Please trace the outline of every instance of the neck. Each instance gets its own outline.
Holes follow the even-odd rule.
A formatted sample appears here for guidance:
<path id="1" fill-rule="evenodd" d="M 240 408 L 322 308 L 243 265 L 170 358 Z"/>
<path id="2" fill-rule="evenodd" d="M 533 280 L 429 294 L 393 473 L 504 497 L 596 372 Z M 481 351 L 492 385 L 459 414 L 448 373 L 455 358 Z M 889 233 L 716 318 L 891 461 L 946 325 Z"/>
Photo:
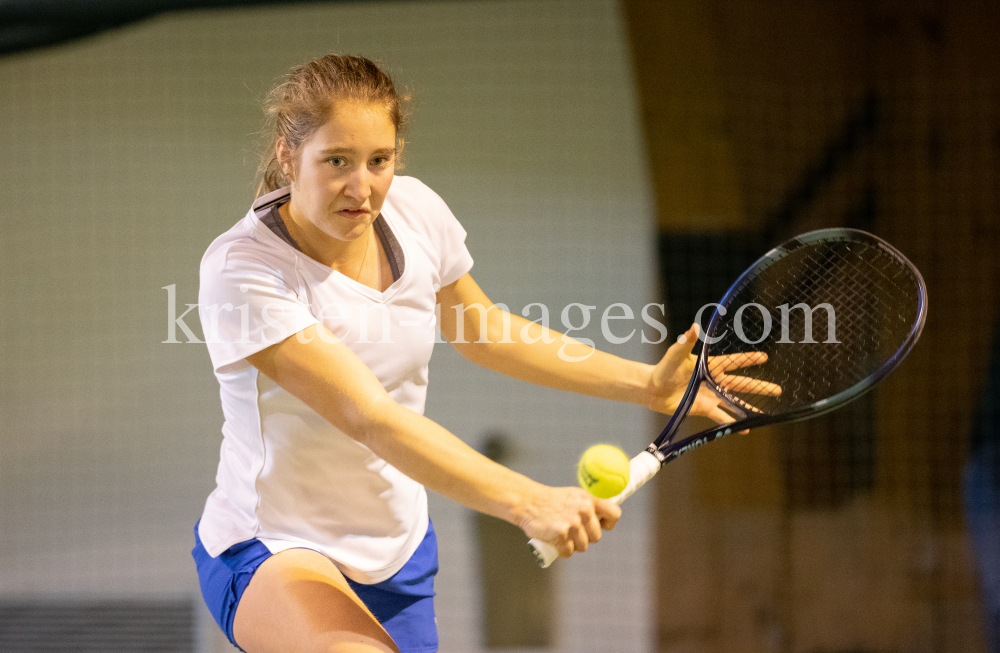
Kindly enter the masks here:
<path id="1" fill-rule="evenodd" d="M 359 268 L 363 261 L 371 234 L 372 227 L 370 224 L 361 236 L 353 240 L 343 240 L 332 237 L 315 227 L 311 222 L 298 218 L 292 201 L 279 206 L 279 212 L 290 234 L 305 255 L 351 278 L 355 278 Z"/>

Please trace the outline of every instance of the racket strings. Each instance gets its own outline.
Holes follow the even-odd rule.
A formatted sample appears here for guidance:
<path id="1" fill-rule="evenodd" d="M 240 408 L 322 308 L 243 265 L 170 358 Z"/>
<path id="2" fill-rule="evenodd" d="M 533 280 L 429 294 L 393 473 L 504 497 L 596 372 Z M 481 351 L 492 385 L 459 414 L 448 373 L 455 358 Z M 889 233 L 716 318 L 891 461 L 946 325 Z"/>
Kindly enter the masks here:
<path id="1" fill-rule="evenodd" d="M 744 411 L 776 415 L 827 400 L 858 386 L 889 363 L 911 337 L 920 309 L 920 280 L 907 261 L 878 243 L 847 238 L 813 243 L 778 252 L 761 262 L 721 304 L 726 310 L 706 333 L 709 379 L 721 396 Z M 766 361 L 758 363 L 759 353 L 766 354 Z M 781 386 L 780 394 L 774 391 L 773 383 Z"/>

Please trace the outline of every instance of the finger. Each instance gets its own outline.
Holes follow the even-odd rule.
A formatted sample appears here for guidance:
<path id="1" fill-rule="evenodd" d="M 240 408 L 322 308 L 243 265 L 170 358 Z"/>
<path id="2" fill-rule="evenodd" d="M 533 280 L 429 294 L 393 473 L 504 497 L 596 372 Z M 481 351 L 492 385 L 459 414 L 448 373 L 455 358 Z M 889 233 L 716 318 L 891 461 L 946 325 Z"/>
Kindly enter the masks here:
<path id="1" fill-rule="evenodd" d="M 560 557 L 565 558 L 571 557 L 575 550 L 573 540 L 567 536 L 560 539 L 558 542 L 552 543 L 558 549 Z"/>
<path id="2" fill-rule="evenodd" d="M 584 552 L 588 549 L 589 541 L 586 529 L 581 525 L 579 526 L 575 526 L 571 529 L 570 533 L 574 551 L 577 552 Z"/>
<path id="3" fill-rule="evenodd" d="M 700 325 L 697 323 L 692 323 L 688 330 L 678 338 L 677 342 L 685 346 L 687 350 L 686 353 L 690 354 L 698 340 L 700 332 Z"/>
<path id="4" fill-rule="evenodd" d="M 720 408 L 717 408 L 709 413 L 708 417 L 712 419 L 721 425 L 730 424 L 736 421 L 734 418 Z M 743 429 L 737 433 L 744 434 L 749 433 L 749 429 Z"/>
<path id="5" fill-rule="evenodd" d="M 602 534 L 601 524 L 595 512 L 591 509 L 581 514 L 582 521 L 589 541 L 591 543 L 595 543 L 600 541 Z"/>
<path id="6" fill-rule="evenodd" d="M 606 530 L 612 530 L 621 516 L 622 512 L 620 506 L 613 501 L 604 499 L 596 500 L 594 505 L 596 514 L 600 520 L 601 526 Z"/>
<path id="7" fill-rule="evenodd" d="M 744 352 L 733 354 L 714 356 L 709 356 L 709 368 L 713 370 L 718 370 L 725 371 L 762 364 L 768 360 L 768 355 L 763 352 L 758 352 Z"/>
<path id="8" fill-rule="evenodd" d="M 685 333 L 678 337 L 677 342 L 669 347 L 661 363 L 666 363 L 671 370 L 680 365 L 686 358 L 690 356 L 693 349 L 698 340 L 699 326 L 695 322 Z"/>
<path id="9" fill-rule="evenodd" d="M 761 409 L 757 407 L 750 403 L 744 401 L 740 403 L 740 407 L 745 411 L 753 413 L 762 414 L 766 412 Z"/>
<path id="10" fill-rule="evenodd" d="M 729 375 L 721 375 L 715 378 L 717 382 L 728 391 L 771 396 L 780 396 L 782 392 L 781 386 L 777 384 L 749 377 Z"/>
<path id="11" fill-rule="evenodd" d="M 736 420 L 731 415 L 720 408 L 716 407 L 706 415 L 708 417 L 720 425 L 729 424 Z"/>

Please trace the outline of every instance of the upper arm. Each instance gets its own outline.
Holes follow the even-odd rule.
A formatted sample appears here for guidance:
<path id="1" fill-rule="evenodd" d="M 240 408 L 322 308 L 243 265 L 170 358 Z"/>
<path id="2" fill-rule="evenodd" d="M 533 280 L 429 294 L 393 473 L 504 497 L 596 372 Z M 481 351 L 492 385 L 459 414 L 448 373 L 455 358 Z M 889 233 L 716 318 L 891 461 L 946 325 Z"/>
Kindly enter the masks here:
<path id="1" fill-rule="evenodd" d="M 349 436 L 357 440 L 364 440 L 369 425 L 380 419 L 382 406 L 386 400 L 392 401 L 378 379 L 356 355 L 321 324 L 314 324 L 280 342 L 248 356 L 246 360 L 284 389 L 299 399 Z"/>
<path id="2" fill-rule="evenodd" d="M 437 292 L 437 301 L 441 308 L 441 321 L 439 327 L 444 338 L 465 355 L 468 345 L 493 342 L 490 332 L 492 324 L 502 320 L 501 308 L 489 309 L 494 305 L 470 275 L 466 273 L 456 281 Z"/>
<path id="3" fill-rule="evenodd" d="M 216 373 L 226 373 L 246 368 L 248 357 L 293 335 L 318 322 L 307 302 L 300 297 L 294 260 L 280 254 L 251 239 L 243 239 L 216 249 L 205 256 L 201 264 L 198 310 L 206 344 Z"/>

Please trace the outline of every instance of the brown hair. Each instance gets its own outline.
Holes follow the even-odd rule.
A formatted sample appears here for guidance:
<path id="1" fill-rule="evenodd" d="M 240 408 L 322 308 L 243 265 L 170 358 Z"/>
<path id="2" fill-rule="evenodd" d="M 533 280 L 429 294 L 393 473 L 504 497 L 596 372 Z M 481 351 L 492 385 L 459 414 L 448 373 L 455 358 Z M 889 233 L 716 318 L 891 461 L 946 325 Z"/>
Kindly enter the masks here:
<path id="1" fill-rule="evenodd" d="M 257 194 L 270 192 L 287 185 L 289 181 L 282 169 L 274 150 L 276 142 L 282 137 L 293 154 L 318 129 L 328 120 L 335 101 L 339 99 L 350 99 L 384 105 L 389 118 L 395 127 L 397 156 L 403 148 L 402 132 L 407 121 L 406 106 L 410 98 L 397 92 L 390 77 L 371 61 L 363 57 L 347 55 L 328 55 L 292 69 L 283 82 L 273 89 L 265 101 L 267 124 L 264 131 L 264 145 L 259 172 L 262 178 Z"/>

